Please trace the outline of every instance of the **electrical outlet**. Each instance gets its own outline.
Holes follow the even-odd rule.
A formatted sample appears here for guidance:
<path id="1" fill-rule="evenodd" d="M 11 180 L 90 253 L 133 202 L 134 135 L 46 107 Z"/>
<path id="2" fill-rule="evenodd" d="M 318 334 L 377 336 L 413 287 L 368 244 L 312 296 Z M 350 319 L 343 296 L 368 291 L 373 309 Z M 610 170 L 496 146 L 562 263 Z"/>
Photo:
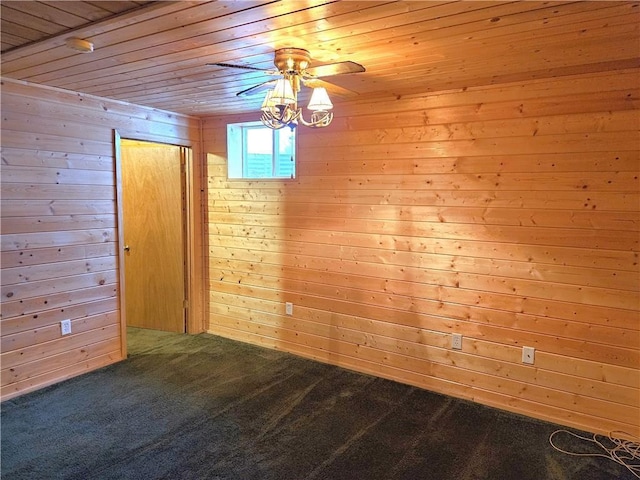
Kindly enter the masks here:
<path id="1" fill-rule="evenodd" d="M 63 320 L 60 322 L 61 330 L 61 335 L 67 335 L 72 333 L 71 330 L 71 323 L 70 319 L 65 319 L 67 320 Z"/>
<path id="2" fill-rule="evenodd" d="M 285 310 L 287 315 L 292 315 L 293 313 L 293 304 L 290 302 L 286 302 L 285 305 Z"/>
<path id="3" fill-rule="evenodd" d="M 524 346 L 522 352 L 522 362 L 526 364 L 534 364 L 535 349 L 532 347 L 528 347 Z"/>
<path id="4" fill-rule="evenodd" d="M 452 335 L 451 342 L 451 348 L 454 349 L 458 349 L 458 350 L 462 349 L 462 335 L 457 333 L 453 333 Z"/>

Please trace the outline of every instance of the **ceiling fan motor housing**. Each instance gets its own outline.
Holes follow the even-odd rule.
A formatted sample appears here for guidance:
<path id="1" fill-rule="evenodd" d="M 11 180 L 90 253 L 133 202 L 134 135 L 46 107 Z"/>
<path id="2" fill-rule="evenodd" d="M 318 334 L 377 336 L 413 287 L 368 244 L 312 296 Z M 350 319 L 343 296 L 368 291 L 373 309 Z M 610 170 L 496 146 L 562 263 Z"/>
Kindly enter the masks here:
<path id="1" fill-rule="evenodd" d="M 311 58 L 310 54 L 307 50 L 298 48 L 283 48 L 275 51 L 274 64 L 280 72 L 292 74 L 294 73 L 299 74 L 309 67 Z"/>

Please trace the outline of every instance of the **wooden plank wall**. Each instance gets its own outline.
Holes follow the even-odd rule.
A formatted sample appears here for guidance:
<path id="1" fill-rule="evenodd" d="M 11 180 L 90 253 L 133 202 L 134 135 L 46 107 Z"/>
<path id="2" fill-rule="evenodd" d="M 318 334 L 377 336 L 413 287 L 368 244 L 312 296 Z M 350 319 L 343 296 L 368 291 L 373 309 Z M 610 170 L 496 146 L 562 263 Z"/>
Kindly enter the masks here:
<path id="1" fill-rule="evenodd" d="M 2 249 L 1 392 L 5 399 L 114 362 L 122 358 L 122 340 L 120 318 L 114 145 L 113 128 L 136 138 L 188 145 L 199 143 L 199 119 L 84 95 L 2 79 Z M 62 337 L 59 322 L 64 319 L 71 319 L 72 334 Z"/>
<path id="2" fill-rule="evenodd" d="M 640 436 L 639 313 L 639 70 L 628 70 L 474 88 L 396 99 L 365 100 L 336 105 L 334 123 L 325 130 L 299 129 L 298 179 L 290 181 L 226 181 L 225 122 L 239 118 L 206 118 L 203 125 L 203 141 L 208 157 L 210 332 L 312 358 L 539 418 L 595 432 L 621 430 Z M 534 366 L 521 363 L 523 345 L 536 348 Z M 463 334 L 462 351 L 450 349 L 453 332 Z M 293 316 L 285 316 L 285 301 L 294 303 Z"/>

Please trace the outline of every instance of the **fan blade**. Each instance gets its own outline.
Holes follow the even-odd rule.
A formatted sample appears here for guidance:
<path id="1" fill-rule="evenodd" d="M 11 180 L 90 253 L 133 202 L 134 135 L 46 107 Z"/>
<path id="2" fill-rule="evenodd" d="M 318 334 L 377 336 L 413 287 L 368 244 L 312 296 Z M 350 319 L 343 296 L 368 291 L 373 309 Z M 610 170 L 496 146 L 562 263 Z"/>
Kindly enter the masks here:
<path id="1" fill-rule="evenodd" d="M 306 73 L 314 77 L 324 77 L 336 75 L 365 72 L 365 68 L 361 65 L 357 63 L 349 61 L 340 62 L 312 67 L 306 69 Z"/>
<path id="2" fill-rule="evenodd" d="M 309 79 L 307 80 L 303 80 L 304 85 L 309 88 L 324 87 L 327 91 L 333 95 L 347 97 L 359 95 L 357 92 L 353 91 L 325 81 L 317 79 Z"/>
<path id="3" fill-rule="evenodd" d="M 208 63 L 205 65 L 210 66 L 217 66 L 231 68 L 243 69 L 247 70 L 258 71 L 266 73 L 271 73 L 269 72 L 271 71 L 249 66 L 232 64 L 224 63 Z"/>
<path id="4" fill-rule="evenodd" d="M 266 82 L 253 86 L 247 89 L 241 91 L 236 94 L 236 96 L 244 96 L 251 95 L 263 92 L 267 90 L 277 82 L 275 80 L 271 80 Z"/>

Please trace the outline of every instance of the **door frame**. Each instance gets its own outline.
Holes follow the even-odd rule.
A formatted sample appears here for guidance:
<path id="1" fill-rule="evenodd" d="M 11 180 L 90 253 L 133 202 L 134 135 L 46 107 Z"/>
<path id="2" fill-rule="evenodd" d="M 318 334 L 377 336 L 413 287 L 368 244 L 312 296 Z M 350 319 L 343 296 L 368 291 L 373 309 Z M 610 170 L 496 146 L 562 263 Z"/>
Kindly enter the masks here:
<path id="1" fill-rule="evenodd" d="M 125 291 L 124 221 L 122 179 L 122 139 L 178 146 L 186 149 L 185 162 L 185 180 L 184 184 L 185 206 L 184 231 L 185 235 L 185 264 L 186 322 L 185 329 L 187 334 L 196 334 L 204 331 L 204 254 L 203 250 L 205 243 L 203 239 L 202 217 L 203 213 L 201 197 L 203 190 L 203 173 L 199 165 L 194 159 L 199 158 L 196 145 L 192 145 L 168 142 L 166 138 L 160 138 L 152 135 L 146 136 L 138 132 L 130 133 L 113 129 L 113 135 L 115 159 L 117 247 L 119 278 L 119 299 L 121 334 L 121 346 L 122 358 L 127 358 Z"/>

